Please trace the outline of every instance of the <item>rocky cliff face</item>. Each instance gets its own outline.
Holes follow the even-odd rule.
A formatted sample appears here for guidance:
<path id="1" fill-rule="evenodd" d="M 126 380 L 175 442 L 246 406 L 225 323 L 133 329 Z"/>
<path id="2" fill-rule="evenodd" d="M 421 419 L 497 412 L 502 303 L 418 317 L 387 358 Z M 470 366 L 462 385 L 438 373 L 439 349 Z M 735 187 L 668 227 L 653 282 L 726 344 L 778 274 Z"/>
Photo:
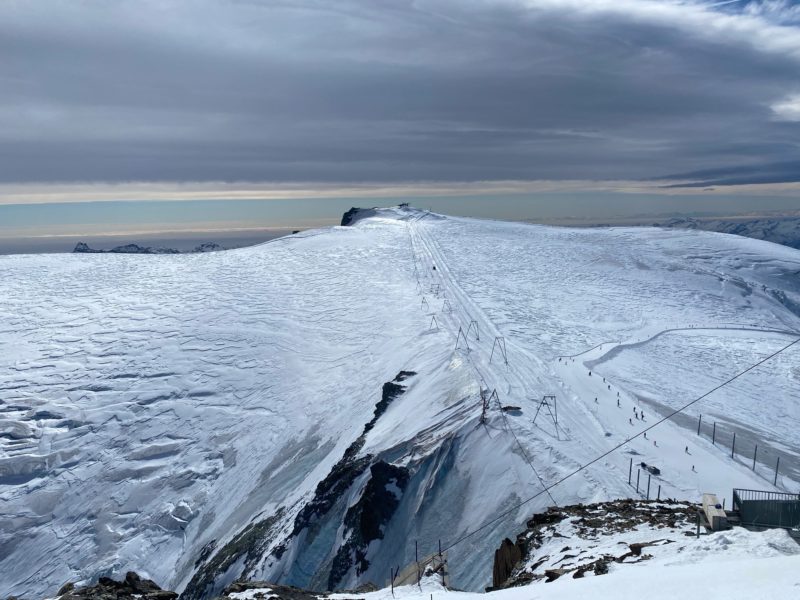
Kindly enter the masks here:
<path id="1" fill-rule="evenodd" d="M 534 515 L 527 523 L 527 529 L 517 536 L 515 543 L 506 538 L 495 552 L 492 589 L 514 587 L 539 581 L 548 582 L 563 576 L 579 578 L 587 574 L 600 575 L 607 573 L 610 565 L 637 562 L 651 558 L 642 550 L 649 547 L 673 543 L 693 533 L 697 505 L 669 500 L 655 501 L 625 499 L 588 505 L 581 504 L 563 507 L 550 507 L 547 512 Z"/>
<path id="2" fill-rule="evenodd" d="M 195 574 L 181 595 L 184 600 L 199 600 L 219 593 L 224 582 L 232 577 L 247 579 L 264 569 L 279 565 L 285 557 L 291 557 L 294 564 L 298 561 L 314 573 L 304 586 L 338 590 L 349 573 L 362 574 L 369 566 L 368 548 L 370 543 L 383 537 L 383 529 L 394 513 L 409 479 L 409 472 L 406 467 L 392 464 L 381 457 L 361 453 L 366 437 L 391 403 L 405 391 L 404 381 L 416 373 L 402 370 L 393 380 L 383 385 L 381 397 L 375 406 L 372 418 L 364 426 L 361 435 L 347 448 L 342 457 L 318 484 L 313 495 L 297 513 L 288 536 L 280 527 L 284 514 L 280 512 L 251 523 L 220 548 L 214 544 L 197 559 Z M 329 526 L 344 523 L 341 539 L 330 535 Z"/>
<path id="3" fill-rule="evenodd" d="M 144 579 L 134 572 L 128 572 L 124 580 L 119 581 L 106 577 L 100 577 L 96 585 L 77 587 L 71 583 L 65 584 L 58 592 L 57 596 L 58 600 L 174 600 L 179 596 L 175 592 L 163 590 L 154 582 L 148 579 Z"/>

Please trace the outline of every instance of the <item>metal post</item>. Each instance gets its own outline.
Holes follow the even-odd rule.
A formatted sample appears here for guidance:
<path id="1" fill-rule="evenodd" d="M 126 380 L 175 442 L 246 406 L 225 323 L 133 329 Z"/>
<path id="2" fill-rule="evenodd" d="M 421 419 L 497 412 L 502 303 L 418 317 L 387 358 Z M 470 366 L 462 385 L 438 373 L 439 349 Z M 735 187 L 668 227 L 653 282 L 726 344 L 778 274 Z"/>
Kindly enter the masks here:
<path id="1" fill-rule="evenodd" d="M 774 481 L 773 485 L 777 485 L 778 469 L 779 471 L 780 456 L 778 456 L 776 463 Z"/>
<path id="2" fill-rule="evenodd" d="M 712 445 L 715 445 L 715 440 L 716 426 L 716 422 L 713 423 L 712 440 Z"/>
<path id="3" fill-rule="evenodd" d="M 646 499 L 649 500 L 650 486 L 651 478 L 651 474 L 648 474 L 648 479 L 647 490 Z"/>
<path id="4" fill-rule="evenodd" d="M 657 495 L 657 500 L 661 501 L 660 500 L 660 496 L 661 486 L 659 483 Z"/>
<path id="5" fill-rule="evenodd" d="M 554 395 L 553 397 L 554 411 L 554 418 L 556 430 L 556 431 L 558 435 L 558 427 L 557 406 L 557 399 Z"/>
<path id="6" fill-rule="evenodd" d="M 697 431 L 697 435 L 700 435 L 700 431 L 702 419 L 702 414 L 699 415 Z"/>
<path id="7" fill-rule="evenodd" d="M 637 472 L 636 491 L 638 494 L 639 490 L 639 484 L 641 469 L 638 469 Z"/>
<path id="8" fill-rule="evenodd" d="M 731 456 L 732 460 L 734 458 L 735 446 L 736 436 L 736 432 L 734 432 L 733 435 L 732 445 L 731 452 Z"/>
<path id="9" fill-rule="evenodd" d="M 439 556 L 439 566 L 441 573 L 442 582 L 442 586 L 445 587 L 445 570 L 441 546 L 441 540 L 438 540 Z"/>
<path id="10" fill-rule="evenodd" d="M 629 486 L 631 484 L 632 468 L 632 458 L 630 459 L 629 468 L 629 473 L 628 482 Z"/>
<path id="11" fill-rule="evenodd" d="M 421 569 L 418 557 L 418 543 L 415 539 L 415 560 L 417 565 L 418 587 L 419 585 L 421 591 Z"/>
<path id="12" fill-rule="evenodd" d="M 757 443 L 755 446 L 753 458 L 753 464 L 752 468 L 753 472 L 755 470 L 757 453 L 758 448 Z"/>
<path id="13" fill-rule="evenodd" d="M 696 513 L 696 535 L 698 539 L 700 536 L 700 514 L 699 509 Z"/>

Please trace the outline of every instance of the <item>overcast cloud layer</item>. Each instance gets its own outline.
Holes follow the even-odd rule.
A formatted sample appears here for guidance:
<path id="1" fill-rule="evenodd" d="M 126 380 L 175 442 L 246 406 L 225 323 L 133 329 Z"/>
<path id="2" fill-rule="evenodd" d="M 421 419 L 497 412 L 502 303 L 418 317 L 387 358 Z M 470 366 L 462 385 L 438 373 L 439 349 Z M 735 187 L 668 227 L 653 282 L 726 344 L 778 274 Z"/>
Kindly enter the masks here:
<path id="1" fill-rule="evenodd" d="M 694 179 L 697 185 L 800 181 L 800 8 L 793 2 L 685 2 L 638 0 L 342 0 L 136 0 L 3 0 L 0 13 L 0 182 L 111 181 L 226 181 L 381 182 L 570 179 Z"/>

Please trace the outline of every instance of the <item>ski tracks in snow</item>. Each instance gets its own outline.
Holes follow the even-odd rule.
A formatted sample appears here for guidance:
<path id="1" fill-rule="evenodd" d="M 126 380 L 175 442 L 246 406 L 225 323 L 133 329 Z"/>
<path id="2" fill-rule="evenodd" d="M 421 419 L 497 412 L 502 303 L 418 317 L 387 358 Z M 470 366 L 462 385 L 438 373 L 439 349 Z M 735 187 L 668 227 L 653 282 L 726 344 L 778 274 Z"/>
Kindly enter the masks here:
<path id="1" fill-rule="evenodd" d="M 561 434 L 552 435 L 546 426 L 541 428 L 516 415 L 507 416 L 499 404 L 522 406 L 523 414 L 535 412 L 543 395 L 555 392 L 555 383 L 546 365 L 537 357 L 507 338 L 482 309 L 459 284 L 434 240 L 417 224 L 418 218 L 408 223 L 423 294 L 430 304 L 435 295 L 430 286 L 440 285 L 437 312 L 431 305 L 431 313 L 450 334 L 459 352 L 471 365 L 487 394 L 497 391 L 498 398 L 489 409 L 491 418 L 499 414 L 506 429 L 514 438 L 520 452 L 544 491 L 548 483 L 557 480 L 565 472 L 579 467 L 584 459 L 602 453 L 602 449 L 586 443 L 587 438 L 602 436 L 602 427 L 581 403 L 575 403 L 560 393 L 557 401 L 565 410 L 559 413 L 559 426 L 567 433 L 568 439 L 559 439 Z M 622 471 L 606 467 L 583 473 L 583 479 L 571 484 L 568 497 L 580 496 L 587 500 L 605 490 L 622 494 L 627 491 L 621 484 L 623 477 Z M 509 364 L 505 365 L 502 357 L 497 351 L 490 362 L 492 346 L 497 338 L 505 338 Z M 475 321 L 480 339 L 475 339 L 474 329 L 469 326 Z M 446 298 L 452 312 L 442 311 Z M 465 348 L 464 337 L 468 337 L 469 349 Z M 551 500 L 556 504 L 557 490 Z M 461 337 L 459 330 L 469 333 Z M 539 418 L 548 418 L 543 412 Z"/>

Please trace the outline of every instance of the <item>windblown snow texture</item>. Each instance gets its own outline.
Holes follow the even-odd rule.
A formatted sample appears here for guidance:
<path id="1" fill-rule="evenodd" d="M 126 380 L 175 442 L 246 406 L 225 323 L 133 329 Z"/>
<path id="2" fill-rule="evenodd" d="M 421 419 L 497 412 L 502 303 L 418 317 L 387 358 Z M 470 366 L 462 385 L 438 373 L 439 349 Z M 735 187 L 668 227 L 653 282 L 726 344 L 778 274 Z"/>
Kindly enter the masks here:
<path id="1" fill-rule="evenodd" d="M 478 590 L 492 581 L 492 555 L 502 539 L 517 534 L 526 518 L 550 505 L 598 501 L 638 494 L 627 482 L 630 462 L 657 465 L 662 472 L 649 483 L 664 496 L 695 501 L 704 490 L 726 495 L 732 486 L 771 490 L 776 457 L 782 456 L 776 489 L 798 491 L 798 346 L 693 407 L 689 413 L 626 442 L 654 420 L 793 340 L 800 326 L 800 252 L 764 242 L 706 232 L 641 228 L 565 229 L 444 217 L 404 207 L 361 214 L 349 226 L 310 231 L 251 248 L 206 254 L 150 256 L 87 254 L 0 257 L 0 595 L 51 596 L 67 581 L 89 582 L 134 571 L 190 598 L 208 597 L 242 575 L 315 589 L 351 589 L 364 582 L 385 583 L 391 568 L 413 562 L 415 541 L 422 556 L 458 541 L 448 552 L 451 581 L 457 588 Z M 480 425 L 480 389 L 496 390 L 501 404 L 522 407 L 507 415 L 491 405 L 485 425 Z M 545 494 L 542 488 L 620 443 L 623 447 Z M 558 424 L 533 415 L 544 393 L 558 397 Z M 506 341 L 508 365 L 490 352 L 498 336 Z M 712 445 L 706 419 L 718 422 L 723 436 Z M 476 526 L 507 512 L 477 535 L 466 537 Z M 385 384 L 404 388 L 384 403 Z M 740 432 L 733 460 L 728 433 Z M 471 324 L 467 348 L 455 338 Z M 755 469 L 751 463 L 754 443 L 760 444 Z M 696 435 L 698 413 L 703 413 L 702 436 Z M 417 373 L 394 381 L 401 369 Z"/>

